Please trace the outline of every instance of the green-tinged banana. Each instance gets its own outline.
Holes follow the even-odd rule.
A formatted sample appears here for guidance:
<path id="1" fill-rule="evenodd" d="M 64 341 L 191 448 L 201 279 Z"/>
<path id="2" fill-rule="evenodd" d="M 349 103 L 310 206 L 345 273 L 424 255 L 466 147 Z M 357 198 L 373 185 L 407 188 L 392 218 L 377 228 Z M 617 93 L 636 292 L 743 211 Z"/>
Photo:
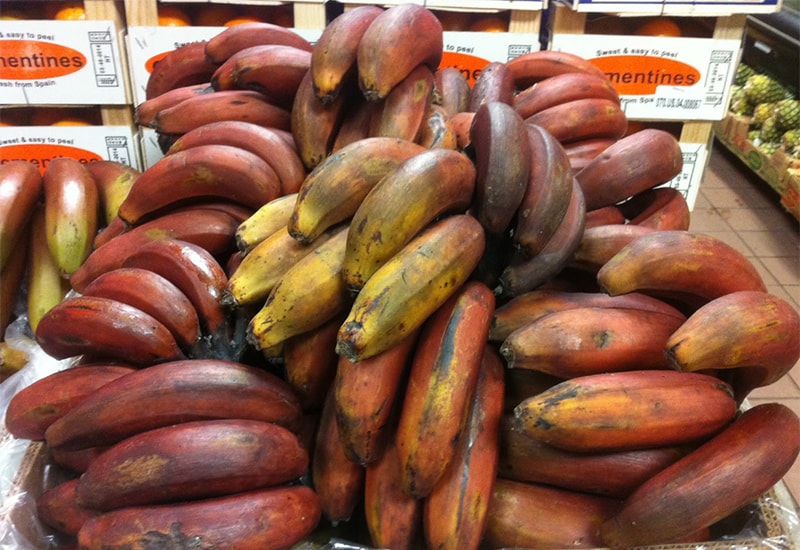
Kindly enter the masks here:
<path id="1" fill-rule="evenodd" d="M 96 389 L 48 427 L 45 436 L 48 446 L 71 450 L 114 444 L 133 435 L 157 428 L 194 420 L 215 419 L 249 419 L 276 423 L 296 433 L 301 423 L 302 411 L 296 395 L 284 380 L 260 368 L 231 361 L 208 359 L 186 359 L 163 363 L 135 371 L 111 381 Z"/>
<path id="2" fill-rule="evenodd" d="M 119 206 L 127 196 L 134 182 L 141 172 L 132 166 L 114 160 L 101 160 L 86 164 L 87 169 L 93 178 L 97 186 L 100 202 L 106 226 L 116 220 Z"/>
<path id="3" fill-rule="evenodd" d="M 435 96 L 435 102 L 441 105 L 444 109 L 447 115 L 451 116 L 468 110 L 470 91 L 471 90 L 469 82 L 462 71 L 454 67 L 441 67 L 435 71 L 434 75 L 436 87 L 434 92 Z"/>
<path id="4" fill-rule="evenodd" d="M 385 98 L 394 86 L 398 84 L 420 64 L 426 65 L 433 71 L 438 69 L 443 53 L 443 33 L 441 24 L 438 19 L 429 9 L 417 4 L 393 5 L 374 18 L 363 34 L 358 44 L 356 64 L 360 89 L 368 100 L 375 101 Z"/>
<path id="5" fill-rule="evenodd" d="M 139 506 L 222 496 L 288 483 L 299 478 L 308 468 L 309 456 L 293 432 L 275 423 L 248 419 L 212 419 L 185 422 L 141 432 L 113 445 L 94 459 L 81 476 L 77 489 L 78 502 L 86 508 L 103 511 Z"/>
<path id="6" fill-rule="evenodd" d="M 322 409 L 326 396 L 331 390 L 336 373 L 339 358 L 335 351 L 335 342 L 339 327 L 343 319 L 343 313 L 316 328 L 287 339 L 282 346 L 282 358 L 284 377 L 297 394 L 305 412 L 317 412 Z"/>
<path id="7" fill-rule="evenodd" d="M 342 148 L 325 159 L 313 169 L 300 187 L 295 207 L 288 224 L 289 233 L 301 242 L 311 242 L 325 230 L 352 217 L 369 191 L 386 175 L 410 158 L 425 151 L 422 146 L 409 141 L 393 138 L 372 137 L 359 140 Z"/>
<path id="8" fill-rule="evenodd" d="M 713 438 L 646 481 L 624 501 L 621 509 L 601 525 L 599 532 L 603 545 L 612 548 L 626 548 L 660 543 L 681 537 L 691 532 L 711 525 L 759 497 L 775 484 L 790 470 L 800 451 L 800 420 L 792 410 L 780 403 L 765 403 L 746 410 L 729 426 Z"/>
<path id="9" fill-rule="evenodd" d="M 349 290 L 355 292 L 362 288 L 371 276 L 435 219 L 443 214 L 465 212 L 470 205 L 475 189 L 476 169 L 472 161 L 461 152 L 445 149 L 435 149 L 425 151 L 408 159 L 380 180 L 362 201 L 351 220 L 342 270 L 342 276 Z"/>
<path id="10" fill-rule="evenodd" d="M 197 41 L 184 44 L 172 50 L 154 64 L 145 87 L 145 95 L 146 99 L 154 98 L 175 88 L 207 83 L 216 68 L 215 64 L 208 60 L 205 53 L 206 41 Z"/>
<path id="11" fill-rule="evenodd" d="M 311 476 L 313 489 L 319 495 L 324 517 L 334 524 L 351 519 L 357 506 L 364 499 L 365 466 L 353 461 L 348 457 L 338 431 L 333 387 L 327 393 L 320 417 L 311 463 Z"/>
<path id="12" fill-rule="evenodd" d="M 278 106 L 290 107 L 300 82 L 310 67 L 312 53 L 307 50 L 292 46 L 276 44 L 263 44 L 249 47 L 234 53 L 219 67 L 210 80 L 216 90 L 243 89 L 253 90 L 263 94 Z"/>
<path id="13" fill-rule="evenodd" d="M 645 226 L 660 230 L 689 230 L 691 214 L 687 201 L 680 190 L 670 187 L 658 187 L 638 193 L 626 201 L 618 205 L 618 209 L 624 214 L 631 224 Z"/>
<path id="14" fill-rule="evenodd" d="M 523 119 L 527 118 L 542 110 L 562 103 L 579 99 L 592 98 L 602 98 L 619 102 L 619 95 L 608 78 L 592 72 L 571 72 L 551 76 L 539 81 L 522 90 L 514 96 L 513 106 Z"/>
<path id="15" fill-rule="evenodd" d="M 618 203 L 641 192 L 669 181 L 680 173 L 683 165 L 683 157 L 678 140 L 669 132 L 654 128 L 646 128 L 620 138 L 576 174 L 586 197 L 588 210 Z"/>
<path id="16" fill-rule="evenodd" d="M 260 207 L 248 218 L 239 225 L 234 236 L 236 241 L 237 248 L 243 255 L 247 255 L 258 244 L 278 231 L 286 227 L 296 204 L 297 193 L 283 195 L 266 203 Z"/>
<path id="17" fill-rule="evenodd" d="M 226 338 L 229 323 L 227 311 L 222 303 L 222 297 L 227 281 L 227 274 L 214 256 L 204 248 L 189 242 L 173 238 L 164 238 L 150 241 L 131 253 L 122 263 L 122 267 L 144 269 L 157 273 L 172 283 L 191 301 L 197 314 L 204 336 L 210 336 L 213 344 L 215 338 Z"/>
<path id="18" fill-rule="evenodd" d="M 134 371 L 134 367 L 109 363 L 80 365 L 55 372 L 38 379 L 16 393 L 9 401 L 5 417 L 5 427 L 12 436 L 22 439 L 44 440 L 46 430 L 52 423 L 74 407 L 79 402 L 98 388 L 119 377 Z"/>
<path id="19" fill-rule="evenodd" d="M 554 550 L 566 548 L 602 548 L 602 543 L 597 533 L 599 526 L 616 512 L 620 505 L 617 499 L 551 487 L 543 484 L 519 482 L 498 478 L 495 482 L 489 506 L 489 515 L 484 541 L 493 548 L 535 548 L 545 550 Z"/>
<path id="20" fill-rule="evenodd" d="M 470 139 L 474 153 L 474 161 L 476 169 L 475 194 L 472 207 L 476 218 L 480 221 L 488 233 L 500 234 L 506 231 L 510 226 L 519 209 L 531 180 L 533 140 L 529 139 L 527 125 L 509 104 L 498 101 L 489 101 L 474 110 L 475 114 L 470 130 Z M 555 185 L 549 181 L 547 185 Z"/>
<path id="21" fill-rule="evenodd" d="M 418 336 L 414 332 L 392 348 L 355 364 L 345 357 L 339 358 L 333 383 L 334 399 L 340 439 L 349 458 L 356 463 L 368 465 L 380 459 L 390 437 L 393 433 L 391 425 L 392 416 L 402 401 L 405 380 Z"/>
<path id="22" fill-rule="evenodd" d="M 370 135 L 377 137 L 394 137 L 411 141 L 417 141 L 424 123 L 427 109 L 432 103 L 433 99 L 434 80 L 433 71 L 426 65 L 419 65 L 414 69 L 402 80 L 396 84 L 381 102 L 379 109 L 371 119 Z"/>
<path id="23" fill-rule="evenodd" d="M 304 257 L 313 252 L 338 232 L 347 229 L 343 226 L 337 226 L 325 232 L 310 243 L 305 244 L 292 237 L 285 228 L 280 229 L 256 245 L 241 261 L 228 280 L 222 300 L 227 305 L 238 307 L 253 304 L 263 305 L 272 290 L 287 271 Z"/>
<path id="24" fill-rule="evenodd" d="M 593 74 L 604 79 L 608 77 L 601 70 L 586 59 L 578 55 L 567 52 L 546 49 L 544 50 L 531 51 L 511 59 L 507 63 L 510 70 L 514 76 L 515 85 L 518 90 L 523 90 L 535 83 L 560 74 L 573 72 Z"/>
<path id="25" fill-rule="evenodd" d="M 27 255 L 27 290 L 25 294 L 29 327 L 35 332 L 39 322 L 46 312 L 65 298 L 70 289 L 69 280 L 62 277 L 61 271 L 50 251 L 46 232 L 45 211 L 43 207 L 39 206 L 34 213 L 30 225 L 30 234 Z"/>
<path id="26" fill-rule="evenodd" d="M 341 273 L 348 230 L 345 226 L 337 231 L 330 238 L 294 264 L 279 278 L 260 310 L 251 318 L 247 328 L 247 341 L 258 349 L 265 350 L 281 343 L 293 336 L 320 326 L 347 308 L 350 301 Z"/>
<path id="27" fill-rule="evenodd" d="M 579 291 L 550 288 L 540 288 L 517 296 L 497 307 L 493 319 L 489 335 L 490 341 L 502 342 L 514 331 L 551 313 L 569 309 L 585 307 L 592 308 L 598 307 L 607 308 L 630 308 L 670 315 L 680 320 L 685 320 L 685 315 L 671 305 L 656 298 L 640 293 L 631 293 L 613 297 L 599 291 Z"/>
<path id="28" fill-rule="evenodd" d="M 48 245 L 55 262 L 64 277 L 68 277 L 79 267 L 92 251 L 94 237 L 99 226 L 100 199 L 96 183 L 84 165 L 76 159 L 68 157 L 59 157 L 51 160 L 45 169 L 43 177 L 45 227 Z"/>
<path id="29" fill-rule="evenodd" d="M 606 452 L 573 452 L 557 448 L 514 428 L 514 416 L 504 415 L 500 428 L 500 455 L 498 469 L 498 477 L 516 481 L 545 484 L 563 489 L 623 499 L 655 474 L 685 455 L 688 450 L 677 447 L 662 447 L 628 451 Z"/>
<path id="30" fill-rule="evenodd" d="M 300 83 L 291 108 L 290 119 L 290 128 L 300 157 L 307 170 L 311 171 L 331 154 L 338 130 L 348 108 L 352 92 L 346 90 L 329 103 L 324 103 L 315 95 L 310 68 Z"/>
<path id="31" fill-rule="evenodd" d="M 18 304 L 20 300 L 20 293 L 25 284 L 25 279 L 31 253 L 27 246 L 23 247 L 12 254 L 4 268 L 0 273 L 0 333 L 5 341 L 6 328 L 15 320 L 18 313 Z M 22 243 L 30 242 L 30 228 L 26 227 L 25 231 L 18 237 Z M 1 371 L 6 375 L 6 368 Z"/>
<path id="32" fill-rule="evenodd" d="M 208 81 L 197 84 L 192 84 L 171 89 L 158 95 L 143 101 L 137 105 L 134 110 L 134 121 L 137 125 L 149 128 L 154 128 L 155 118 L 159 112 L 169 107 L 176 105 L 184 100 L 195 96 L 214 92 L 214 89 Z"/>
<path id="33" fill-rule="evenodd" d="M 729 424 L 735 416 L 737 407 L 731 387 L 717 378 L 707 374 L 678 372 L 669 370 L 638 370 L 582 376 L 565 381 L 539 394 L 526 399 L 515 408 L 515 428 L 561 449 L 578 452 L 629 450 L 694 443 L 712 436 Z"/>
<path id="34" fill-rule="evenodd" d="M 378 15 L 384 11 L 382 7 L 375 5 L 365 5 L 346 10 L 335 17 L 326 25 L 315 44 L 311 59 L 311 69 L 314 92 L 321 101 L 328 103 L 334 100 L 341 91 L 345 80 L 355 77 L 358 45 L 367 28 Z"/>
<path id="35" fill-rule="evenodd" d="M 160 362 L 179 359 L 184 356 L 171 332 L 162 323 L 140 309 L 115 300 L 90 296 L 74 296 L 66 299 L 52 307 L 39 321 L 35 335 L 36 341 L 47 354 L 57 359 L 64 359 L 84 355 L 100 359 L 115 360 L 145 366 Z"/>
<path id="36" fill-rule="evenodd" d="M 366 466 L 364 489 L 364 503 L 366 524 L 373 546 L 380 548 L 390 548 L 398 550 L 408 550 L 415 548 L 423 533 L 422 520 L 423 501 L 409 496 L 403 490 L 401 484 L 402 473 L 399 455 L 391 433 L 385 450 L 377 460 Z"/>
<path id="37" fill-rule="evenodd" d="M 527 127 L 530 155 L 529 179 L 517 212 L 513 240 L 521 255 L 532 257 L 538 254 L 552 237 L 564 219 L 569 206 L 573 190 L 573 176 L 569 161 L 563 147 L 548 131 L 541 127 L 528 124 Z"/>
<path id="38" fill-rule="evenodd" d="M 167 155 L 196 146 L 216 144 L 235 146 L 249 151 L 261 157 L 274 170 L 280 181 L 281 196 L 288 195 L 296 192 L 307 174 L 304 166 L 294 145 L 287 142 L 278 129 L 266 127 L 255 123 L 237 120 L 222 120 L 197 127 L 177 138 L 166 153 Z"/>
<path id="39" fill-rule="evenodd" d="M 99 515 L 99 511 L 90 509 L 78 503 L 76 491 L 78 483 L 78 478 L 72 478 L 57 484 L 37 497 L 35 502 L 36 516 L 42 524 L 58 532 L 75 537 L 83 524 L 90 518 Z"/>
<path id="40" fill-rule="evenodd" d="M 218 209 L 199 207 L 171 211 L 129 229 L 96 248 L 70 278 L 71 285 L 77 292 L 82 292 L 89 283 L 102 273 L 121 267 L 127 258 L 152 241 L 167 239 L 176 239 L 190 243 L 203 249 L 213 256 L 224 256 L 233 250 L 233 239 L 237 226 L 237 220 L 227 213 Z"/>
<path id="41" fill-rule="evenodd" d="M 601 98 L 587 98 L 561 103 L 537 112 L 524 120 L 529 123 L 541 126 L 550 132 L 562 144 L 596 138 L 608 138 L 618 140 L 624 136 L 627 129 L 627 118 L 618 101 Z"/>
<path id="42" fill-rule="evenodd" d="M 41 198 L 43 190 L 42 175 L 37 167 L 31 162 L 20 160 L 14 160 L 0 164 L 0 271 L 4 270 L 13 254 L 18 248 L 37 203 Z"/>
<path id="43" fill-rule="evenodd" d="M 483 104 L 491 102 L 498 102 L 509 106 L 513 103 L 515 87 L 513 77 L 506 63 L 497 61 L 491 61 L 481 69 L 471 88 L 466 111 L 477 112 Z"/>
<path id="44" fill-rule="evenodd" d="M 444 218 L 426 229 L 373 274 L 357 295 L 347 317 L 340 330 L 336 348 L 338 353 L 354 362 L 373 356 L 392 347 L 419 327 L 464 284 L 477 265 L 484 251 L 485 235 L 481 224 L 472 216 L 461 214 Z"/>
<path id="45" fill-rule="evenodd" d="M 795 308 L 786 301 L 770 293 L 761 291 L 740 291 L 727 294 L 712 300 L 693 313 L 681 326 L 676 329 L 665 344 L 666 356 L 671 367 L 684 372 L 716 370 L 719 376 L 729 381 L 733 387 L 737 401 L 742 401 L 753 389 L 774 383 L 790 371 L 800 358 L 800 316 Z"/>
<path id="46" fill-rule="evenodd" d="M 656 230 L 647 226 L 627 223 L 623 221 L 619 223 L 606 224 L 585 228 L 581 241 L 569 263 L 570 267 L 577 268 L 591 273 L 595 273 L 618 252 L 636 238 Z"/>
<path id="47" fill-rule="evenodd" d="M 137 308 L 151 315 L 168 328 L 175 338 L 178 344 L 184 351 L 189 352 L 201 337 L 202 331 L 198 314 L 191 300 L 173 283 L 161 275 L 148 269 L 122 267 L 102 274 L 89 283 L 81 293 L 85 296 L 95 296 L 117 300 Z"/>
<path id="48" fill-rule="evenodd" d="M 247 491 L 228 496 L 154 506 L 129 507 L 105 513 L 86 521 L 78 534 L 78 545 L 88 550 L 145 550 L 152 547 L 153 543 L 170 547 L 178 547 L 198 541 L 210 548 L 235 548 L 239 550 L 278 550 L 291 547 L 312 533 L 321 518 L 319 499 L 313 490 L 303 485 L 287 485 Z"/>
<path id="49" fill-rule="evenodd" d="M 632 308 L 616 307 L 579 307 L 554 312 L 529 323 L 509 334 L 500 347 L 500 351 L 509 367 L 540 370 L 561 378 L 571 378 L 606 372 L 647 369 L 667 369 L 668 363 L 664 351 L 664 346 L 674 331 L 680 327 L 685 318 L 671 314 Z"/>
<path id="50" fill-rule="evenodd" d="M 396 438 L 396 442 L 402 468 L 401 481 L 403 489 L 408 495 L 417 498 L 428 498 L 454 458 L 461 438 L 466 436 L 464 431 L 471 404 L 475 398 L 475 391 L 486 346 L 488 332 L 495 305 L 495 298 L 490 289 L 482 283 L 473 281 L 465 284 L 434 313 L 422 328 L 412 361 L 403 404 L 400 410 Z"/>
<path id="51" fill-rule="evenodd" d="M 216 198 L 228 200 L 256 209 L 280 195 L 281 184 L 274 171 L 262 158 L 241 148 L 225 145 L 207 145 L 190 148 L 164 157 L 148 168 L 136 179 L 126 198 L 119 207 L 118 215 L 128 223 L 135 224 L 147 216 L 153 215 L 164 209 L 191 200 Z"/>
<path id="52" fill-rule="evenodd" d="M 196 95 L 188 98 L 175 105 L 162 110 L 156 114 L 152 127 L 160 134 L 168 136 L 175 136 L 183 134 L 202 125 L 223 120 L 237 120 L 249 122 L 270 128 L 285 130 L 290 128 L 290 109 L 279 104 L 258 91 L 239 89 L 215 91 L 212 93 Z"/>
<path id="53" fill-rule="evenodd" d="M 459 441 L 455 455 L 428 497 L 424 501 L 423 516 L 424 534 L 429 547 L 445 550 L 477 549 L 482 541 L 488 519 L 488 509 L 499 463 L 499 427 L 503 409 L 504 383 L 504 366 L 502 360 L 493 348 L 486 346 L 480 371 L 464 430 L 464 434 Z"/>
<path id="54" fill-rule="evenodd" d="M 526 257 L 523 253 L 516 251 L 510 262 L 500 275 L 498 289 L 499 294 L 511 297 L 532 290 L 552 279 L 565 268 L 580 243 L 585 225 L 585 204 L 580 187 L 573 178 L 572 191 L 566 213 L 551 237 L 538 253 L 531 257 Z"/>
<path id="55" fill-rule="evenodd" d="M 677 230 L 650 231 L 633 240 L 607 261 L 597 272 L 597 280 L 602 290 L 613 296 L 634 291 L 639 291 L 685 299 L 691 305 L 701 305 L 722 295 L 741 290 L 751 290 L 766 291 L 765 283 L 753 264 L 744 254 L 718 238 L 700 233 Z"/>
<path id="56" fill-rule="evenodd" d="M 306 50 L 310 52 L 314 49 L 308 41 L 293 30 L 273 23 L 265 22 L 246 22 L 228 27 L 208 40 L 205 45 L 205 55 L 214 65 L 220 65 L 237 51 L 260 44 L 278 44 L 287 45 Z"/>

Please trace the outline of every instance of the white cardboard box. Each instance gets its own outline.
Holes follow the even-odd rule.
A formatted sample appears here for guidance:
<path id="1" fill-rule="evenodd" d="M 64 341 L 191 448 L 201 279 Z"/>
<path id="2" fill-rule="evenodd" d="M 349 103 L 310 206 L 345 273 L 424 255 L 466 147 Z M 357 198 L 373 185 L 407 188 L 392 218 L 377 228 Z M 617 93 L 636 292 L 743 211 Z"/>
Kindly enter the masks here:
<path id="1" fill-rule="evenodd" d="M 578 12 L 656 14 L 671 15 L 724 16 L 733 14 L 770 13 L 780 11 L 783 0 L 656 0 L 650 1 L 644 0 L 565 0 L 567 5 Z"/>
<path id="2" fill-rule="evenodd" d="M 88 20 L 84 21 L 8 20 L 0 22 L 0 104 L 31 105 L 69 104 L 74 105 L 119 105 L 128 103 L 125 68 L 121 60 L 117 29 L 113 21 Z"/>
<path id="3" fill-rule="evenodd" d="M 583 35 L 554 33 L 551 40 L 551 49 L 573 53 L 590 60 L 607 74 L 621 96 L 622 104 L 628 118 L 651 120 L 720 120 L 725 116 L 740 50 L 740 41 L 729 39 L 659 37 L 653 36 Z"/>
<path id="4" fill-rule="evenodd" d="M 42 169 L 51 159 L 59 157 L 70 157 L 86 163 L 101 160 L 114 160 L 141 170 L 136 144 L 130 127 L 124 126 L 65 126 L 61 127 L 49 126 L 19 126 L 15 127 L 0 127 L 0 156 L 3 160 L 22 159 L 33 163 Z"/>

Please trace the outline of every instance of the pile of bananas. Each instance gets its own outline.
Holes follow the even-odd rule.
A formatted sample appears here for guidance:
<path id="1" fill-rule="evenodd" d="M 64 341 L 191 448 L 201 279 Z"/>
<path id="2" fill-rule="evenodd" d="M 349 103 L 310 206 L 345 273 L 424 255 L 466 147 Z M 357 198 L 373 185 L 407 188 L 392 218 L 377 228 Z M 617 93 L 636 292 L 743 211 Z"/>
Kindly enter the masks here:
<path id="1" fill-rule="evenodd" d="M 784 406 L 770 403 L 739 412 L 749 392 L 782 378 L 800 358 L 800 314 L 770 292 L 748 258 L 716 238 L 689 232 L 689 210 L 682 194 L 665 185 L 683 169 L 680 147 L 673 135 L 653 128 L 627 134 L 627 120 L 606 77 L 583 58 L 544 50 L 486 66 L 471 88 L 458 70 L 440 69 L 442 26 L 429 9 L 405 3 L 388 8 L 357 6 L 331 21 L 313 47 L 287 29 L 263 23 L 231 26 L 212 39 L 180 48 L 157 64 L 136 120 L 159 131 L 165 157 L 133 177 L 74 268 L 60 271 L 71 289 L 42 314 L 33 332 L 43 351 L 72 365 L 16 394 L 6 413 L 6 427 L 14 436 L 44 442 L 56 463 L 70 469 L 73 478 L 43 494 L 37 504 L 41 521 L 87 548 L 284 548 L 331 533 L 383 548 L 623 547 L 708 540 L 716 523 L 759 497 L 782 478 L 800 453 L 800 419 Z M 5 164 L 0 186 L 11 180 Z"/>

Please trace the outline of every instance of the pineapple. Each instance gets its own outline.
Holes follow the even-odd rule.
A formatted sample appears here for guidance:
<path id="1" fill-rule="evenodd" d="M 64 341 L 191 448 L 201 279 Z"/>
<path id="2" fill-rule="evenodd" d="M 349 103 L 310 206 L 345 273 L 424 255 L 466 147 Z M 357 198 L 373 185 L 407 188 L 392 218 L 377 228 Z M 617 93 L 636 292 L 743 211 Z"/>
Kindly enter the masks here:
<path id="1" fill-rule="evenodd" d="M 730 103 L 729 111 L 739 115 L 750 115 L 753 111 L 753 106 L 748 100 L 744 92 L 743 86 L 738 85 L 734 85 L 731 90 Z"/>
<path id="2" fill-rule="evenodd" d="M 773 116 L 776 107 L 776 103 L 759 103 L 753 108 L 752 117 L 752 123 L 754 126 L 759 127 L 764 123 L 764 121 Z"/>
<path id="3" fill-rule="evenodd" d="M 782 134 L 781 139 L 781 143 L 785 149 L 785 150 L 789 151 L 794 149 L 800 147 L 800 128 L 794 128 L 786 131 Z"/>
<path id="4" fill-rule="evenodd" d="M 734 82 L 737 85 L 744 85 L 748 78 L 756 74 L 756 71 L 752 68 L 744 63 L 739 63 L 737 67 Z"/>
<path id="5" fill-rule="evenodd" d="M 786 99 L 778 101 L 775 105 L 775 115 L 778 126 L 783 130 L 800 129 L 800 100 L 794 99 Z"/>
<path id="6" fill-rule="evenodd" d="M 762 103 L 772 103 L 787 98 L 788 92 L 781 84 L 767 75 L 760 74 L 756 74 L 747 79 L 743 87 L 746 95 L 749 101 L 755 105 Z"/>
<path id="7" fill-rule="evenodd" d="M 761 141 L 766 143 L 773 142 L 779 143 L 781 132 L 776 119 L 774 116 L 770 116 L 762 122 L 759 134 Z"/>
<path id="8" fill-rule="evenodd" d="M 758 149 L 767 156 L 771 156 L 777 152 L 780 148 L 781 144 L 777 142 L 765 142 L 758 146 Z"/>

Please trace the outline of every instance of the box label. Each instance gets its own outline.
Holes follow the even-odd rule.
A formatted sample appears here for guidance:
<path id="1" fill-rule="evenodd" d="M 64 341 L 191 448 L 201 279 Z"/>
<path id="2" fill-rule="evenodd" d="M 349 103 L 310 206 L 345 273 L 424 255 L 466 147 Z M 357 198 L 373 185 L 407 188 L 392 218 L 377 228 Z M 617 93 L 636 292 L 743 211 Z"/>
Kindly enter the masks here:
<path id="1" fill-rule="evenodd" d="M 737 40 L 635 36 L 554 34 L 551 48 L 576 54 L 588 59 L 604 71 L 619 92 L 623 108 L 629 118 L 660 120 L 719 120 L 725 117 L 740 44 Z"/>
<path id="2" fill-rule="evenodd" d="M 475 80 L 482 69 L 491 62 L 506 62 L 525 53 L 540 49 L 538 35 L 531 33 L 494 33 L 445 31 L 443 38 L 444 50 L 440 67 L 453 67 L 459 69 L 466 76 L 470 86 L 474 85 Z"/>
<path id="3" fill-rule="evenodd" d="M 112 21 L 20 21 L 0 21 L 0 102 L 6 104 L 30 104 L 117 105 L 128 103 L 115 27 Z"/>
<path id="4" fill-rule="evenodd" d="M 52 159 L 60 157 L 70 157 L 85 163 L 101 160 L 112 160 L 140 169 L 131 129 L 126 126 L 92 126 L 70 127 L 32 126 L 30 127 L 0 127 L 0 163 L 21 159 L 32 163 L 43 170 Z"/>

